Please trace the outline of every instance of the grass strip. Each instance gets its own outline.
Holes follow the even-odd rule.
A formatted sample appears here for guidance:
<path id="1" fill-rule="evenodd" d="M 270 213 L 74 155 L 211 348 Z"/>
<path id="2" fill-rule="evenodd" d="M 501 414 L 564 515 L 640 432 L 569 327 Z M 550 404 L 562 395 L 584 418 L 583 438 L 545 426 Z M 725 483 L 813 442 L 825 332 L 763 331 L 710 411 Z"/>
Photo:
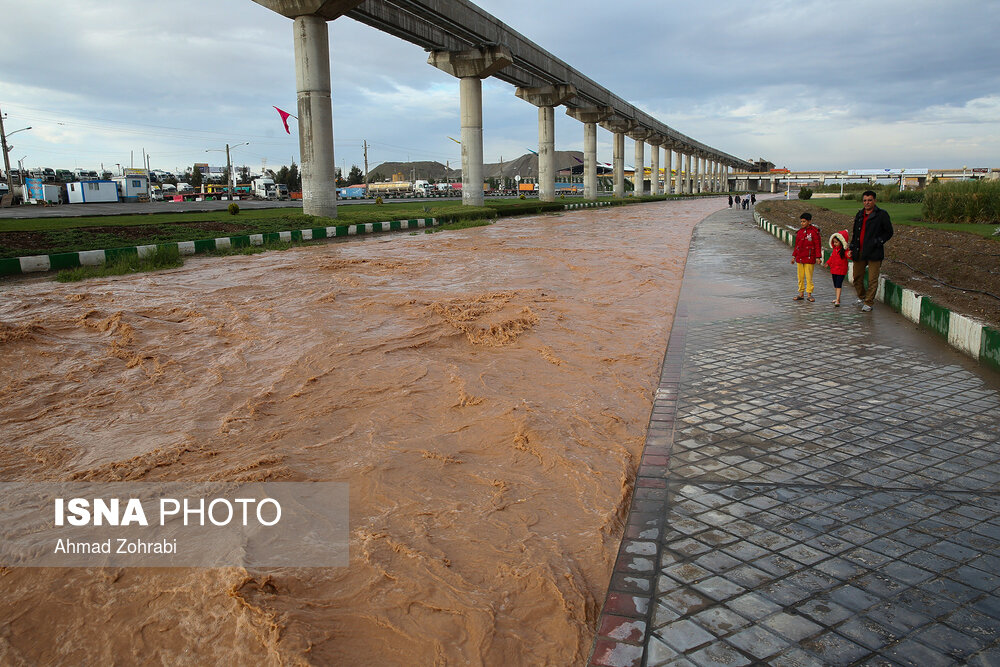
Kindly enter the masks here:
<path id="1" fill-rule="evenodd" d="M 59 282 L 76 282 L 91 278 L 123 275 L 140 272 L 148 272 L 171 268 L 176 268 L 183 265 L 183 260 L 175 244 L 158 247 L 154 253 L 141 258 L 135 253 L 121 252 L 113 254 L 106 263 L 96 266 L 80 266 L 59 271 L 54 279 Z"/>

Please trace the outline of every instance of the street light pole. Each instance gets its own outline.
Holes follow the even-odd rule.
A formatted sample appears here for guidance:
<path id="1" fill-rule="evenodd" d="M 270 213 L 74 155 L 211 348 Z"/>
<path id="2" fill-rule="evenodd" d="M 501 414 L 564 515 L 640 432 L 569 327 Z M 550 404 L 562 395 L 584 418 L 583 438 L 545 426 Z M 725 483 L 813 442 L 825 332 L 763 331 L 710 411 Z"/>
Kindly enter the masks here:
<path id="1" fill-rule="evenodd" d="M 2 145 L 4 162 L 4 166 L 8 189 L 8 193 L 13 193 L 13 186 L 10 171 L 10 165 L 7 144 L 3 124 L 3 114 L 0 110 L 0 145 Z"/>
<path id="2" fill-rule="evenodd" d="M 4 161 L 4 166 L 8 188 L 8 192 L 12 193 L 13 189 L 13 185 L 10 170 L 9 149 L 7 143 L 7 137 L 19 132 L 32 129 L 30 126 L 16 130 L 9 135 L 5 134 L 3 123 L 3 113 L 0 109 L 0 145 L 2 149 Z M 23 185 L 23 175 L 19 168 L 19 179 Z"/>

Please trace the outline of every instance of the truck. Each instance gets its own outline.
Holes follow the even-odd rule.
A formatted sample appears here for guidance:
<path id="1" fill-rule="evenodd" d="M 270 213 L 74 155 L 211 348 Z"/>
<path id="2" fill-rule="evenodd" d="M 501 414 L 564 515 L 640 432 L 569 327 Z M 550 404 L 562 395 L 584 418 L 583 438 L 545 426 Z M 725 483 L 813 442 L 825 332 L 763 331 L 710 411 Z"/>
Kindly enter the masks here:
<path id="1" fill-rule="evenodd" d="M 176 186 L 176 190 L 177 194 L 181 194 L 194 192 L 194 187 L 186 182 L 178 182 Z"/>
<path id="2" fill-rule="evenodd" d="M 337 189 L 337 195 L 339 199 L 361 199 L 365 198 L 366 187 L 362 184 L 343 187 Z"/>
<path id="3" fill-rule="evenodd" d="M 258 178 L 252 180 L 251 184 L 253 188 L 253 195 L 258 198 L 263 199 L 274 199 L 277 195 L 274 181 L 270 178 Z"/>
<path id="4" fill-rule="evenodd" d="M 287 185 L 281 183 L 275 184 L 276 194 L 276 198 L 280 200 L 286 200 L 290 199 L 289 191 Z"/>

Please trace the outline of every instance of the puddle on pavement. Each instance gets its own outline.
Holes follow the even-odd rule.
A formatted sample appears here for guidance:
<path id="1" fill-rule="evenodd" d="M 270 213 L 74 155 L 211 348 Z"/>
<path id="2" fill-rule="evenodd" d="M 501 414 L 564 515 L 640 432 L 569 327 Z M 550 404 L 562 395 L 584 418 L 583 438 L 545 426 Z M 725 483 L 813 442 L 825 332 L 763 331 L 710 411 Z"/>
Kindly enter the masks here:
<path id="1" fill-rule="evenodd" d="M 486 228 L 426 235 L 397 235 L 241 257 L 190 259 L 182 269 L 72 284 L 9 282 L 0 307 L 0 480 L 336 480 L 350 483 L 351 556 L 349 568 L 259 571 L 178 569 L 2 569 L 0 654 L 13 664 L 151 662 L 178 664 L 580 664 L 585 661 L 613 565 L 694 223 L 726 204 L 720 199 L 658 203 L 508 220 Z"/>

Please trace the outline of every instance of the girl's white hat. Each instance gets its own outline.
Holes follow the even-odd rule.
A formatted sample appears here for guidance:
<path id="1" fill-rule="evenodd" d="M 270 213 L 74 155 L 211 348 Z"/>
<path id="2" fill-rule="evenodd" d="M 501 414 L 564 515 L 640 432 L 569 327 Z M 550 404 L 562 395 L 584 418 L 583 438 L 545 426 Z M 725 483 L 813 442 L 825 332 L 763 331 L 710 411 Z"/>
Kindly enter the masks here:
<path id="1" fill-rule="evenodd" d="M 829 244 L 832 249 L 834 239 L 839 239 L 842 247 L 846 250 L 848 247 L 847 237 L 849 232 L 845 229 L 834 233 L 830 236 Z"/>

